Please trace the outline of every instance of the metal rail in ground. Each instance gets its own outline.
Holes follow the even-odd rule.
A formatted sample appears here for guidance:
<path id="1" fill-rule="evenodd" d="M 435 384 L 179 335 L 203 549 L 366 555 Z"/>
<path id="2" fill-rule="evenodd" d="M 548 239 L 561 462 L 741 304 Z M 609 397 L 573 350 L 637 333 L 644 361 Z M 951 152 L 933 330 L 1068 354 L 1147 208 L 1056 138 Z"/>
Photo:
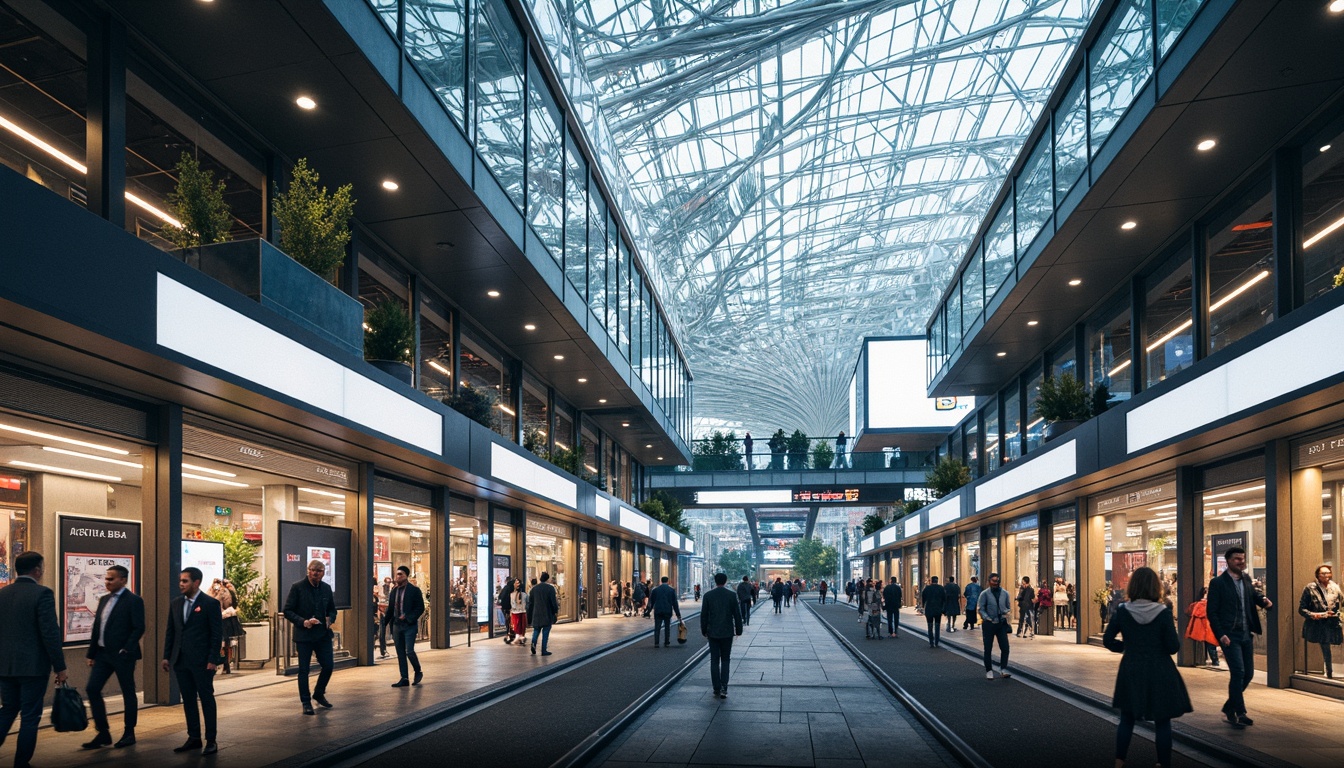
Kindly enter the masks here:
<path id="1" fill-rule="evenodd" d="M 808 608 L 817 619 L 854 658 L 890 692 L 953 756 L 957 761 L 968 768 L 991 768 L 992 764 L 982 756 L 891 677 L 878 665 L 855 646 L 838 630 L 818 614 L 815 608 L 808 604 Z"/>

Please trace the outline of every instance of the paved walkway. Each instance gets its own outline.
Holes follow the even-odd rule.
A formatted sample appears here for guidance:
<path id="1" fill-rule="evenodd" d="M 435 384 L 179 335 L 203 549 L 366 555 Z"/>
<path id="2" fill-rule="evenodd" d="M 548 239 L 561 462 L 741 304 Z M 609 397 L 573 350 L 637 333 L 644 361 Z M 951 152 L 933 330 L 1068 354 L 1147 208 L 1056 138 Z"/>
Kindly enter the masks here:
<path id="1" fill-rule="evenodd" d="M 728 699 L 713 698 L 707 660 L 664 696 L 656 706 L 640 718 L 640 727 L 625 732 L 593 762 L 610 768 L 700 765 L 733 766 L 889 766 L 896 764 L 926 766 L 954 766 L 955 761 L 837 642 L 809 610 L 796 606 L 776 615 L 767 601 L 734 644 Z"/>
<path id="2" fill-rule="evenodd" d="M 1271 688 L 1263 684 L 1262 673 L 1244 694 L 1255 725 L 1240 731 L 1229 728 L 1219 711 L 1227 695 L 1228 674 L 1225 665 L 1220 669 L 1180 667 L 1195 711 L 1173 722 L 1175 728 L 1199 739 L 1232 748 L 1239 753 L 1272 764 L 1336 768 L 1344 763 L 1344 701 L 1296 690 Z M 1029 639 L 1010 638 L 1010 667 L 1075 694 L 1092 700 L 1109 709 L 1119 657 L 1098 645 L 1074 643 L 1074 633 L 1061 633 Z M 941 633 L 943 645 L 971 650 L 979 659 L 983 651 L 980 630 Z M 925 636 L 925 620 L 911 611 L 902 611 L 903 627 L 921 638 Z"/>
<path id="3" fill-rule="evenodd" d="M 556 626 L 551 632 L 552 657 L 532 656 L 525 647 L 505 645 L 502 639 L 474 639 L 470 648 L 455 635 L 453 649 L 418 651 L 426 677 L 421 686 L 397 689 L 389 688 L 398 675 L 394 656 L 373 666 L 337 670 L 327 691 L 335 709 L 318 709 L 315 717 L 302 716 L 295 677 L 280 677 L 266 671 L 270 684 L 256 685 L 262 674 L 250 673 L 247 690 L 217 694 L 219 761 L 236 766 L 257 766 L 269 764 L 452 700 L 516 677 L 539 674 L 545 666 L 583 654 L 592 648 L 652 630 L 652 619 L 604 617 Z M 198 753 L 176 754 L 170 751 L 186 739 L 181 706 L 153 706 L 140 710 L 136 745 L 126 749 L 81 750 L 79 745 L 93 737 L 93 729 L 78 733 L 55 733 L 50 727 L 45 713 L 33 764 L 41 766 L 125 765 L 186 766 L 204 762 Z M 17 723 L 0 751 L 0 766 L 12 763 Z M 109 704 L 121 704 L 114 680 L 104 694 Z M 110 718 L 114 740 L 121 735 L 122 723 L 119 713 Z M 696 602 L 682 602 L 683 615 L 698 611 Z"/>

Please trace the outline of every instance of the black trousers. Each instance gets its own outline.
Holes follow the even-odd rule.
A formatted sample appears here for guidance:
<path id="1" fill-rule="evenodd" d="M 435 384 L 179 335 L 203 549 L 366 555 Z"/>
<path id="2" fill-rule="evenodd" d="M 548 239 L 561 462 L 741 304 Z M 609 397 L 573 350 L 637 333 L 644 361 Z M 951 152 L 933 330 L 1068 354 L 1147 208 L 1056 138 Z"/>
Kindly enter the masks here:
<path id="1" fill-rule="evenodd" d="M 928 628 L 928 639 L 931 645 L 936 645 L 940 642 L 941 636 L 941 632 L 942 614 L 936 613 L 927 613 L 925 615 Z"/>
<path id="2" fill-rule="evenodd" d="M 670 631 L 673 613 L 662 613 L 654 612 L 653 616 L 655 623 L 653 634 L 655 645 L 659 643 L 659 631 L 662 630 L 663 636 L 663 644 L 670 644 Z"/>
<path id="3" fill-rule="evenodd" d="M 710 655 L 710 664 L 711 680 L 714 691 L 726 691 L 729 680 L 730 659 L 733 640 L 732 636 L 724 638 L 709 638 L 708 643 Z"/>
<path id="4" fill-rule="evenodd" d="M 899 609 L 886 610 L 888 636 L 896 636 L 899 630 Z"/>
<path id="5" fill-rule="evenodd" d="M 739 607 L 743 617 L 743 624 L 750 624 L 750 620 L 751 614 L 750 609 L 753 602 L 749 600 L 739 600 Z"/>
<path id="6" fill-rule="evenodd" d="M 397 656 L 400 675 L 401 679 L 408 679 L 408 663 L 417 675 L 421 673 L 421 667 L 415 649 L 415 645 L 418 628 L 417 624 L 406 624 L 394 623 L 392 630 L 395 649 Z M 319 690 L 325 688 L 324 678 L 319 677 Z M 325 676 L 330 677 L 330 668 L 324 671 Z M 329 641 L 327 653 L 331 653 Z"/>
<path id="7" fill-rule="evenodd" d="M 14 676 L 0 677 L 0 745 L 4 742 L 16 718 L 20 719 L 20 727 L 17 738 L 15 757 L 15 765 L 27 765 L 35 750 L 49 677 L 45 676 Z"/>
<path id="8" fill-rule="evenodd" d="M 774 613 L 781 613 L 781 605 L 782 597 L 776 597 L 772 598 L 774 606 Z"/>
<path id="9" fill-rule="evenodd" d="M 997 642 L 1000 652 L 1001 671 L 1007 671 L 1007 665 L 1009 657 L 1009 624 L 1007 618 L 1001 618 L 997 621 L 982 621 L 983 659 L 986 672 L 992 671 L 992 662 L 991 657 L 994 644 Z"/>
<path id="10" fill-rule="evenodd" d="M 200 717 L 204 716 L 204 739 L 213 742 L 216 738 L 216 706 L 213 687 L 214 671 L 203 668 L 176 666 L 174 670 L 180 693 L 186 721 L 188 737 L 199 740 L 202 736 Z"/>
<path id="11" fill-rule="evenodd" d="M 123 658 L 110 650 L 100 649 L 95 656 L 94 663 L 86 687 L 90 710 L 96 731 L 106 733 L 109 729 L 106 707 L 102 693 L 103 688 L 112 676 L 116 677 L 121 691 L 124 707 L 124 727 L 129 730 L 136 727 L 138 719 L 138 708 L 134 675 L 135 660 L 128 657 Z"/>
<path id="12" fill-rule="evenodd" d="M 320 671 L 316 685 L 311 694 L 320 696 L 324 695 L 333 670 L 333 645 L 331 637 L 320 641 L 295 643 L 298 653 L 298 684 L 301 702 L 305 704 L 310 704 L 309 679 L 312 657 L 316 655 Z"/>

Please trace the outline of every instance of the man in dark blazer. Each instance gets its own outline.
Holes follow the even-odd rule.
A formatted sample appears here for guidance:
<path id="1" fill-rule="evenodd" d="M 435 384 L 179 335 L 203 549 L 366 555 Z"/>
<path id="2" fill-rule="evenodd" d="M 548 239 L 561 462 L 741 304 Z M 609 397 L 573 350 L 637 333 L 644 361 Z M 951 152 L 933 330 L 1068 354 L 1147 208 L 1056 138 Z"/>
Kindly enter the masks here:
<path id="1" fill-rule="evenodd" d="M 530 649 L 534 656 L 537 652 L 537 642 L 539 635 L 541 640 L 542 656 L 549 656 L 548 646 L 550 630 L 558 618 L 559 606 L 557 593 L 554 586 L 550 584 L 549 572 L 541 572 L 540 583 L 534 586 L 528 596 L 526 613 L 528 622 L 534 629 Z"/>
<path id="2" fill-rule="evenodd" d="M 409 580 L 410 570 L 406 565 L 398 566 L 394 579 L 394 585 L 389 594 L 388 606 L 383 618 L 382 627 L 391 625 L 401 679 L 391 687 L 403 687 L 420 684 L 423 678 L 422 670 L 415 648 L 419 622 L 425 611 L 422 591 Z M 415 673 L 413 682 L 408 679 L 408 660 Z"/>
<path id="3" fill-rule="evenodd" d="M 198 707 L 204 718 L 204 755 L 215 754 L 218 750 L 216 743 L 216 705 L 213 688 L 213 681 L 222 643 L 222 610 L 218 601 L 200 589 L 203 574 L 198 568 L 188 567 L 181 572 L 179 579 L 180 596 L 174 599 L 170 605 L 161 667 L 165 671 L 173 670 L 181 695 L 188 735 L 187 741 L 173 752 L 183 752 L 202 748 L 202 733 Z"/>
<path id="4" fill-rule="evenodd" d="M 902 601 L 903 593 L 896 576 L 892 576 L 889 583 L 882 591 L 883 605 L 886 611 L 888 637 L 899 637 L 899 611 Z"/>
<path id="5" fill-rule="evenodd" d="M 1207 615 L 1213 633 L 1223 648 L 1229 670 L 1228 697 L 1221 710 L 1233 729 L 1241 730 L 1254 722 L 1247 714 L 1243 693 L 1254 677 L 1254 643 L 1252 635 L 1263 633 L 1256 607 L 1272 608 L 1273 603 L 1254 587 L 1249 576 L 1245 573 L 1246 553 L 1241 547 L 1232 547 L 1225 552 L 1226 570 L 1211 581 L 1207 597 Z"/>
<path id="6" fill-rule="evenodd" d="M 714 575 L 716 587 L 704 595 L 700 617 L 701 633 L 709 640 L 711 681 L 715 696 L 726 700 L 733 637 L 742 635 L 743 627 L 742 613 L 735 593 L 726 588 L 727 576 L 723 572 Z"/>
<path id="7" fill-rule="evenodd" d="M 662 576 L 660 585 L 652 590 L 650 596 L 650 604 L 655 621 L 655 625 L 653 638 L 655 647 L 659 645 L 658 639 L 660 627 L 662 629 L 664 646 L 671 648 L 670 635 L 671 618 L 675 614 L 678 620 L 681 620 L 678 596 L 675 589 L 668 584 L 669 577 Z"/>
<path id="8" fill-rule="evenodd" d="M 47 677 L 53 669 L 58 686 L 66 681 L 67 675 L 52 590 L 39 584 L 43 574 L 43 556 L 36 552 L 25 552 L 15 558 L 16 582 L 0 590 L 0 746 L 4 743 L 15 719 L 21 716 L 15 756 L 15 766 L 27 766 L 34 753 L 47 685 Z"/>
<path id="9" fill-rule="evenodd" d="M 105 573 L 105 585 L 108 591 L 100 600 L 95 615 L 91 641 L 86 655 L 87 663 L 92 668 L 86 688 L 96 731 L 95 739 L 84 744 L 83 749 L 94 749 L 113 744 L 101 689 L 114 674 L 121 690 L 124 706 L 124 735 L 115 744 L 116 749 L 134 745 L 138 713 L 134 673 L 136 661 L 141 658 L 140 641 L 145 631 L 144 600 L 127 588 L 129 572 L 125 566 L 113 565 Z"/>
<path id="10" fill-rule="evenodd" d="M 338 616 L 332 587 L 324 581 L 325 563 L 315 559 L 308 563 L 306 578 L 295 582 L 290 588 L 283 610 L 284 615 L 293 625 L 293 637 L 298 654 L 298 687 L 304 715 L 315 715 L 311 702 L 315 701 L 327 710 L 334 706 L 325 698 L 325 692 L 333 670 L 334 656 L 332 627 Z M 313 655 L 316 655 L 320 670 L 317 682 L 310 696 L 308 679 Z"/>
<path id="11" fill-rule="evenodd" d="M 943 608 L 946 597 L 944 587 L 939 584 L 939 577 L 933 576 L 920 594 L 926 620 L 930 647 L 938 647 L 941 640 L 941 623 Z"/>

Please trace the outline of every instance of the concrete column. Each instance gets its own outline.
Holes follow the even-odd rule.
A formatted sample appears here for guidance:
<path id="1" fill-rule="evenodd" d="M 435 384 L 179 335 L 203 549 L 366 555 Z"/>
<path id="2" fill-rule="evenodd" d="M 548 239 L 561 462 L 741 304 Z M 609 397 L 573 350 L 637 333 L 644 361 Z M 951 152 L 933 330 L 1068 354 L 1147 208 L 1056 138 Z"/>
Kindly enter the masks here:
<path id="1" fill-rule="evenodd" d="M 1176 478 L 1178 596 L 1187 606 L 1208 579 L 1204 557 L 1203 532 L 1203 508 L 1202 497 L 1197 486 L 1198 471 L 1192 467 L 1178 469 Z M 1178 664 L 1182 666 L 1196 666 L 1205 656 L 1204 649 L 1191 642 L 1183 641 L 1177 657 Z M 1178 605 L 1178 633 L 1183 638 L 1189 619 L 1184 610 L 1184 605 Z"/>
<path id="2" fill-rule="evenodd" d="M 345 522 L 353 531 L 351 557 L 352 598 L 345 625 L 353 647 L 349 649 L 362 667 L 374 665 L 375 632 L 372 624 L 377 611 L 371 593 L 366 587 L 369 575 L 373 573 L 374 499 L 374 465 L 362 462 L 357 469 L 358 481 L 356 503 L 346 511 Z M 442 595 L 442 581 L 438 589 Z"/>
<path id="3" fill-rule="evenodd" d="M 162 658 L 163 641 L 167 627 L 169 602 L 178 594 L 177 580 L 181 567 L 182 491 L 181 467 L 182 455 L 182 410 L 180 406 L 170 405 L 160 409 L 158 415 L 159 444 L 150 461 L 145 461 L 142 481 L 143 515 L 141 585 L 145 606 L 146 631 L 142 642 L 144 687 L 143 692 L 146 703 L 176 703 L 180 701 L 171 673 L 164 673 L 157 661 Z"/>
<path id="4" fill-rule="evenodd" d="M 433 649 L 447 648 L 451 645 L 449 617 L 451 605 L 451 583 L 449 562 L 450 552 L 450 531 L 447 489 L 440 488 L 434 492 L 434 510 L 430 520 L 430 573 L 434 596 L 434 604 L 431 608 L 430 642 Z M 364 595 L 370 591 L 366 587 Z"/>
<path id="5" fill-rule="evenodd" d="M 1317 466 L 1294 471 L 1291 482 L 1292 511 L 1292 562 L 1281 565 L 1274 577 L 1274 581 L 1290 581 L 1296 595 L 1314 579 L 1315 570 L 1321 563 L 1324 531 L 1322 521 L 1323 510 L 1322 495 L 1324 489 L 1322 470 Z M 1301 639 L 1303 619 L 1296 611 L 1297 598 L 1293 598 L 1291 603 L 1276 604 L 1277 623 L 1285 625 L 1288 639 L 1302 647 L 1292 654 L 1295 668 L 1298 660 L 1305 660 L 1307 670 L 1323 670 L 1323 659 L 1318 645 Z M 1337 563 L 1336 575 L 1340 570 Z"/>
<path id="6" fill-rule="evenodd" d="M 1267 683 L 1271 687 L 1288 688 L 1294 668 L 1293 655 L 1300 629 L 1294 619 L 1298 597 L 1294 586 L 1303 578 L 1293 572 L 1293 547 L 1295 539 L 1290 463 L 1291 453 L 1288 440 L 1277 440 L 1265 446 L 1266 551 L 1266 595 L 1275 605 L 1267 614 L 1265 627 Z M 1311 549 L 1298 551 L 1321 556 L 1319 536 Z"/>
<path id="7" fill-rule="evenodd" d="M 1078 549 L 1079 555 L 1079 582 L 1076 586 L 1079 604 L 1079 642 L 1086 642 L 1086 638 L 1102 631 L 1099 608 L 1091 599 L 1095 590 L 1105 587 L 1105 529 L 1106 519 L 1100 515 L 1089 517 L 1084 517 L 1080 520 Z"/>

